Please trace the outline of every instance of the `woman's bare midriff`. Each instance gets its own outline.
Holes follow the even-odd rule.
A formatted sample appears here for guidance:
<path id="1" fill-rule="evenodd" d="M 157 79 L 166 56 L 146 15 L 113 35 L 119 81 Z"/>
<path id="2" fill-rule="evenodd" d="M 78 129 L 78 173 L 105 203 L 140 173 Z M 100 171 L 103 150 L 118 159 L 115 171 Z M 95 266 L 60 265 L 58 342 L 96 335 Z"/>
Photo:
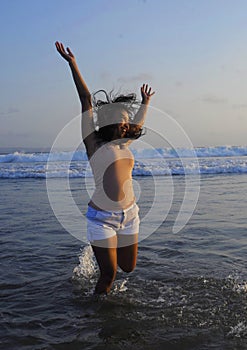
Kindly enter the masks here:
<path id="1" fill-rule="evenodd" d="M 111 211 L 125 209 L 131 206 L 135 201 L 135 197 L 132 182 L 132 178 L 133 160 L 128 158 L 119 159 L 111 164 L 104 172 L 102 188 L 94 193 L 90 202 L 89 203 L 90 206 L 98 210 L 109 210 Z M 109 199 L 109 202 L 106 200 L 103 204 L 101 198 L 103 197 Z M 98 203 L 102 203 L 99 207 Z"/>
<path id="2" fill-rule="evenodd" d="M 128 208 L 132 206 L 135 202 L 135 197 L 129 204 L 120 208 L 118 207 L 116 207 L 116 211 L 119 210 L 123 209 L 123 210 Z M 97 210 L 101 211 L 105 211 L 105 209 L 100 208 L 96 205 L 94 203 L 91 199 L 89 203 L 88 204 L 88 205 Z M 114 211 L 113 209 L 112 211 Z"/>

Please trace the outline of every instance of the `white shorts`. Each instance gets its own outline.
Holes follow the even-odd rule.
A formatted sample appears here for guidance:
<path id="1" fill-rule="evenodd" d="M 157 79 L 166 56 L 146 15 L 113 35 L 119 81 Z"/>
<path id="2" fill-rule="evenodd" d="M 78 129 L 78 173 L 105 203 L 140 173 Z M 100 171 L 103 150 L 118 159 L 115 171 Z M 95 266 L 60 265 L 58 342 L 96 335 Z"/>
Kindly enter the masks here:
<path id="1" fill-rule="evenodd" d="M 87 220 L 87 237 L 90 242 L 97 240 L 107 239 L 114 236 L 118 234 L 129 235 L 133 235 L 139 233 L 139 226 L 140 222 L 139 215 L 139 206 L 135 203 L 128 208 L 117 211 L 110 211 L 98 210 L 93 208 L 89 206 L 86 214 Z"/>

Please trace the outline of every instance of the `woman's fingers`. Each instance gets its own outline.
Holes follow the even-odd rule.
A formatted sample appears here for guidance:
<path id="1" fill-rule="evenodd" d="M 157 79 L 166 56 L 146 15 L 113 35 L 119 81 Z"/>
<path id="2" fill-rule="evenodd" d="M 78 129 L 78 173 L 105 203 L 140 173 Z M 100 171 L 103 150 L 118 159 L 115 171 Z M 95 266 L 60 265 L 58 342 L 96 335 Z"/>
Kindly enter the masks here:
<path id="1" fill-rule="evenodd" d="M 60 50 L 60 46 L 59 42 L 55 42 L 55 45 L 58 51 Z"/>
<path id="2" fill-rule="evenodd" d="M 151 92 L 152 90 L 152 88 L 147 85 L 149 84 L 143 84 L 143 86 L 141 88 L 141 92 L 145 94 L 145 95 L 149 97 L 153 95 L 154 95 L 155 92 Z"/>
<path id="3" fill-rule="evenodd" d="M 67 51 L 71 57 L 75 57 L 74 56 L 72 52 L 69 47 L 67 47 Z"/>
<path id="4" fill-rule="evenodd" d="M 55 45 L 57 49 L 57 50 L 63 58 L 69 62 L 73 59 L 75 58 L 71 50 L 70 50 L 67 46 L 66 51 L 62 43 L 57 41 L 56 40 Z"/>
<path id="5" fill-rule="evenodd" d="M 56 42 L 55 44 L 57 49 L 59 53 L 64 53 L 64 49 L 62 43 Z"/>

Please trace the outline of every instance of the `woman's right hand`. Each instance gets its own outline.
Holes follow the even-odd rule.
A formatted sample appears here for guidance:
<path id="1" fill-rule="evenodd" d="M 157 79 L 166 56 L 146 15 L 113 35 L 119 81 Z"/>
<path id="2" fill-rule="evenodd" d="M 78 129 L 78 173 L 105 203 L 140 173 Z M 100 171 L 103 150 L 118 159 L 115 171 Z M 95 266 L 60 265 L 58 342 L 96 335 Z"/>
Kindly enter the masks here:
<path id="1" fill-rule="evenodd" d="M 57 41 L 55 44 L 55 45 L 57 49 L 57 50 L 60 54 L 68 63 L 73 63 L 71 62 L 75 61 L 75 57 L 69 48 L 67 47 L 65 51 L 63 44 Z"/>

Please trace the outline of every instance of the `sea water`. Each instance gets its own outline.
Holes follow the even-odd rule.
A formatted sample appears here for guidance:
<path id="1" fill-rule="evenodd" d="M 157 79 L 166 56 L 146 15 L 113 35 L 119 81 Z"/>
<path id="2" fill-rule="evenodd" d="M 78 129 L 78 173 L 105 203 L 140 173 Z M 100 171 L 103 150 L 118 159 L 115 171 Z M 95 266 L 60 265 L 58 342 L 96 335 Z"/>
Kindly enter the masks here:
<path id="1" fill-rule="evenodd" d="M 197 162 L 199 162 L 199 168 L 200 174 L 243 173 L 247 173 L 247 146 L 220 146 L 216 147 L 200 147 L 193 149 L 186 149 L 182 148 L 177 150 L 170 148 L 132 149 L 136 161 L 133 172 L 133 176 L 184 175 L 185 171 L 180 158 L 186 159 L 186 169 L 187 173 L 194 174 L 198 172 Z M 29 152 L 20 150 L 9 152 L 3 149 L 0 155 L 0 178 L 28 178 L 65 177 L 69 175 L 71 177 L 83 177 L 91 175 L 88 164 L 85 149 L 81 149 L 73 152 L 66 151 L 40 152 Z"/>
<path id="2" fill-rule="evenodd" d="M 89 196 L 85 188 L 85 178 L 91 176 L 86 159 L 81 151 L 77 153 L 68 170 L 65 165 L 69 155 L 65 152 L 55 153 L 51 168 L 47 168 L 48 152 L 13 152 L 1 154 L 0 174 L 1 212 L 0 220 L 1 242 L 1 280 L 0 285 L 1 307 L 1 348 L 6 349 L 122 349 L 197 349 L 247 349 L 247 268 L 246 264 L 247 244 L 246 203 L 247 164 L 246 147 L 197 148 L 200 170 L 200 195 L 192 216 L 182 230 L 174 235 L 172 228 L 183 199 L 185 178 L 180 159 L 169 149 L 158 151 L 162 158 L 150 156 L 150 152 L 136 151 L 136 161 L 133 176 L 141 192 L 139 202 L 141 219 L 145 214 L 145 209 L 153 200 L 149 190 L 153 185 L 153 176 L 157 177 L 156 184 L 160 190 L 170 183 L 171 175 L 174 192 L 170 209 L 162 224 L 149 236 L 140 242 L 136 269 L 130 275 L 119 270 L 111 292 L 107 297 L 95 299 L 92 293 L 99 273 L 90 245 L 84 240 L 80 241 L 64 229 L 52 210 L 48 198 L 45 177 L 50 176 L 57 189 L 66 175 L 70 177 L 70 189 L 81 212 L 85 212 Z M 184 150 L 184 156 L 188 158 L 192 178 L 195 161 L 190 156 L 189 150 Z M 86 228 L 82 221 L 82 232 Z"/>

